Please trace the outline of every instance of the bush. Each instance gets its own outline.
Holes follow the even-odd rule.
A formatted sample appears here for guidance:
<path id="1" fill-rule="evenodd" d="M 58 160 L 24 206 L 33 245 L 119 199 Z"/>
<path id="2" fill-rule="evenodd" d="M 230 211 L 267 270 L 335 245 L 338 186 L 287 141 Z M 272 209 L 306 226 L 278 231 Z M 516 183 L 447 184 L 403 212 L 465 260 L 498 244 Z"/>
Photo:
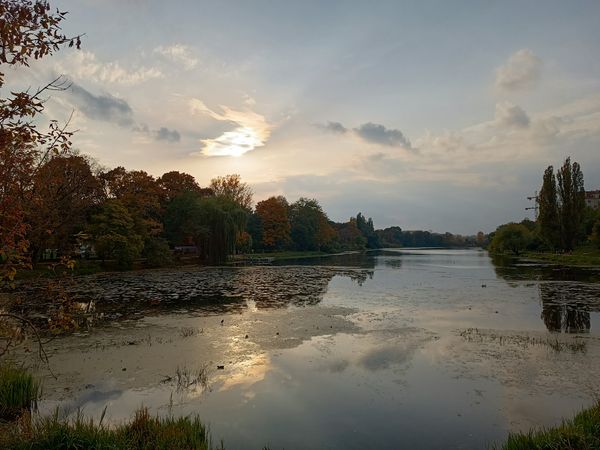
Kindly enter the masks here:
<path id="1" fill-rule="evenodd" d="M 172 253 L 168 245 L 167 241 L 161 238 L 150 238 L 145 241 L 142 255 L 146 260 L 146 265 L 149 267 L 163 267 L 172 263 Z"/>

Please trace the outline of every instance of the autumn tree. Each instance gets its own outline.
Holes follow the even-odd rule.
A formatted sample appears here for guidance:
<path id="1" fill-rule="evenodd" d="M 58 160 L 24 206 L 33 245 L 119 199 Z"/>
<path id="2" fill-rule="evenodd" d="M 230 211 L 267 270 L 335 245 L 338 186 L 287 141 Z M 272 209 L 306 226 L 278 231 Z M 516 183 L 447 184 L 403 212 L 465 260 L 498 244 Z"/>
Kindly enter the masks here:
<path id="1" fill-rule="evenodd" d="M 171 171 L 164 174 L 156 180 L 162 192 L 162 200 L 164 204 L 167 204 L 179 195 L 185 192 L 196 192 L 206 196 L 212 194 L 212 190 L 205 188 L 206 189 L 201 188 L 192 175 L 186 173 L 175 171 Z"/>
<path id="2" fill-rule="evenodd" d="M 70 147 L 70 133 L 55 121 L 50 121 L 49 131 L 39 131 L 35 119 L 44 109 L 45 95 L 50 92 L 64 89 L 69 86 L 61 76 L 36 90 L 19 91 L 9 90 L 10 96 L 0 98 L 0 194 L 0 282 L 14 278 L 16 267 L 27 263 L 29 244 L 27 239 L 26 206 L 33 177 L 48 155 L 67 151 Z M 47 1 L 15 0 L 0 0 L 0 89 L 5 86 L 5 72 L 10 67 L 28 66 L 31 60 L 37 60 L 53 54 L 65 45 L 80 48 L 80 36 L 69 38 L 60 29 L 67 12 L 53 11 Z"/>
<path id="3" fill-rule="evenodd" d="M 136 232 L 145 239 L 158 236 L 162 232 L 161 211 L 160 199 L 161 195 L 161 189 L 155 178 L 144 171 L 127 171 L 122 167 L 118 167 L 100 175 L 106 195 L 110 198 L 118 199 L 129 212 L 133 218 Z"/>
<path id="4" fill-rule="evenodd" d="M 89 161 L 85 157 L 77 155 L 53 157 L 43 164 L 35 175 L 27 213 L 27 221 L 30 225 L 28 236 L 34 256 L 37 260 L 45 248 L 56 248 L 68 254 L 74 242 L 74 234 L 82 230 L 92 208 L 100 204 L 103 199 L 103 195 L 99 181 L 92 173 Z"/>
<path id="5" fill-rule="evenodd" d="M 286 199 L 282 195 L 277 197 L 271 197 L 266 200 L 257 203 L 256 208 L 256 213 L 260 220 L 262 233 L 261 238 L 261 245 L 267 250 L 281 249 L 288 245 L 290 241 L 290 232 L 291 228 L 288 213 L 289 205 Z"/>
<path id="6" fill-rule="evenodd" d="M 210 187 L 214 193 L 215 196 L 224 197 L 236 203 L 246 210 L 250 211 L 252 207 L 253 191 L 247 183 L 241 181 L 240 175 L 234 174 L 220 177 L 218 177 L 211 180 Z"/>
<path id="7" fill-rule="evenodd" d="M 577 162 L 571 163 L 570 158 L 567 158 L 563 165 L 557 173 L 557 178 L 559 202 L 559 216 L 561 232 L 561 240 L 562 248 L 569 251 L 574 248 L 581 234 L 582 229 L 585 205 L 585 194 L 583 176 L 580 166 Z"/>

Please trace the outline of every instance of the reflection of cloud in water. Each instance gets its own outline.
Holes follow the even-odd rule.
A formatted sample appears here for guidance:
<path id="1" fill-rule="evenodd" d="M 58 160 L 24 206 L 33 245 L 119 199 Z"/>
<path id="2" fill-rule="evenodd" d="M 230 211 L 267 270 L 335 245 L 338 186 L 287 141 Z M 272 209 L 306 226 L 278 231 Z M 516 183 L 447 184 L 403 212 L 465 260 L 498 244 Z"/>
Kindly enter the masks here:
<path id="1" fill-rule="evenodd" d="M 386 369 L 393 365 L 400 365 L 410 360 L 415 352 L 415 348 L 410 348 L 399 346 L 387 346 L 368 350 L 358 361 L 359 365 L 371 371 Z"/>
<path id="2" fill-rule="evenodd" d="M 245 361 L 234 366 L 227 367 L 229 373 L 223 373 L 221 376 L 215 377 L 214 382 L 223 381 L 218 391 L 223 391 L 228 390 L 234 387 L 241 386 L 249 387 L 258 382 L 263 380 L 271 367 L 271 362 L 269 356 L 264 354 L 252 355 Z"/>
<path id="3" fill-rule="evenodd" d="M 74 399 L 61 405 L 60 410 L 61 414 L 66 417 L 78 411 L 83 409 L 91 404 L 94 405 L 106 405 L 111 400 L 115 400 L 121 397 L 124 391 L 119 389 L 114 389 L 105 391 L 93 389 L 85 392 Z"/>

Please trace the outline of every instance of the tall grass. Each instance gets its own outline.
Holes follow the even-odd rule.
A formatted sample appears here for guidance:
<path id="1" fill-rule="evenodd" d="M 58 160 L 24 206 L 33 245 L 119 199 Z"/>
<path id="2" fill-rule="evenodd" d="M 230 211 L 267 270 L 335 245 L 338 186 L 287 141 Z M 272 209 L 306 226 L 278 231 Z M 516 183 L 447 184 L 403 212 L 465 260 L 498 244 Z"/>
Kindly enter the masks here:
<path id="1" fill-rule="evenodd" d="M 41 387 L 39 382 L 29 373 L 25 369 L 19 368 L 9 363 L 5 363 L 0 366 L 0 420 L 13 420 L 24 412 L 29 411 L 37 407 L 37 402 L 41 394 Z"/>
<path id="2" fill-rule="evenodd" d="M 112 427 L 102 424 L 102 419 L 98 422 L 79 416 L 71 421 L 58 418 L 58 414 L 39 420 L 22 420 L 13 425 L 13 433 L 0 433 L 0 447 L 8 450 L 13 449 L 18 450 L 25 449 L 38 450 L 56 448 L 68 450 L 93 448 L 98 450 L 105 449 L 131 449 L 136 450 L 165 449 L 188 449 L 209 450 L 213 449 L 207 428 L 196 418 L 162 418 L 151 416 L 146 408 L 137 411 L 132 420 L 116 427 Z"/>
<path id="3" fill-rule="evenodd" d="M 520 433 L 510 434 L 506 442 L 500 448 L 503 450 L 523 450 L 527 449 L 544 450 L 585 450 L 600 449 L 600 402 L 593 407 L 583 410 L 570 420 L 566 420 L 560 425 L 554 428 L 531 431 L 527 433 Z"/>

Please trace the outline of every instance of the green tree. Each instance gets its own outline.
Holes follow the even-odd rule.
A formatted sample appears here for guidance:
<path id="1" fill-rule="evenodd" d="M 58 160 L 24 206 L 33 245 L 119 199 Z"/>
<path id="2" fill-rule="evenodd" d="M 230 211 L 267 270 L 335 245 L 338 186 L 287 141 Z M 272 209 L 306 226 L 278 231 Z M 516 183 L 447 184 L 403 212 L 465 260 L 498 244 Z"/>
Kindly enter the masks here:
<path id="1" fill-rule="evenodd" d="M 331 226 L 326 215 L 316 199 L 301 198 L 291 205 L 289 214 L 291 226 L 291 235 L 295 248 L 302 251 L 313 251 L 324 250 L 332 242 L 336 235 L 335 231 Z"/>
<path id="2" fill-rule="evenodd" d="M 111 259 L 116 260 L 117 266 L 121 269 L 130 269 L 135 259 L 139 257 L 143 248 L 143 238 L 134 232 L 135 227 L 134 220 L 124 205 L 119 200 L 109 199 L 103 206 L 100 212 L 92 217 L 91 223 L 89 229 L 95 241 L 95 248 L 98 255 L 102 260 Z"/>
<path id="3" fill-rule="evenodd" d="M 575 162 L 571 164 L 570 157 L 565 160 L 563 165 L 557 174 L 559 203 L 559 216 L 561 235 L 561 245 L 564 250 L 572 251 L 583 232 L 583 224 L 585 205 L 585 193 L 583 175 L 579 164 Z"/>
<path id="4" fill-rule="evenodd" d="M 248 212 L 237 203 L 227 198 L 221 197 L 202 197 L 199 193 L 185 192 L 174 199 L 167 209 L 165 216 L 165 227 L 170 240 L 179 243 L 190 241 L 196 245 L 201 260 L 213 264 L 220 264 L 226 262 L 228 256 L 235 252 L 236 243 L 241 236 L 245 229 Z"/>
<path id="5" fill-rule="evenodd" d="M 525 250 L 532 240 L 532 234 L 527 227 L 521 224 L 510 223 L 499 226 L 494 234 L 489 248 L 491 252 L 496 253 L 510 252 L 516 255 L 520 254 Z"/>
<path id="6" fill-rule="evenodd" d="M 559 213 L 557 193 L 556 180 L 554 173 L 553 166 L 548 166 L 544 173 L 542 187 L 538 195 L 539 211 L 538 220 L 540 228 L 540 234 L 543 240 L 552 248 L 559 248 L 561 243 L 561 229 L 559 219 Z"/>

